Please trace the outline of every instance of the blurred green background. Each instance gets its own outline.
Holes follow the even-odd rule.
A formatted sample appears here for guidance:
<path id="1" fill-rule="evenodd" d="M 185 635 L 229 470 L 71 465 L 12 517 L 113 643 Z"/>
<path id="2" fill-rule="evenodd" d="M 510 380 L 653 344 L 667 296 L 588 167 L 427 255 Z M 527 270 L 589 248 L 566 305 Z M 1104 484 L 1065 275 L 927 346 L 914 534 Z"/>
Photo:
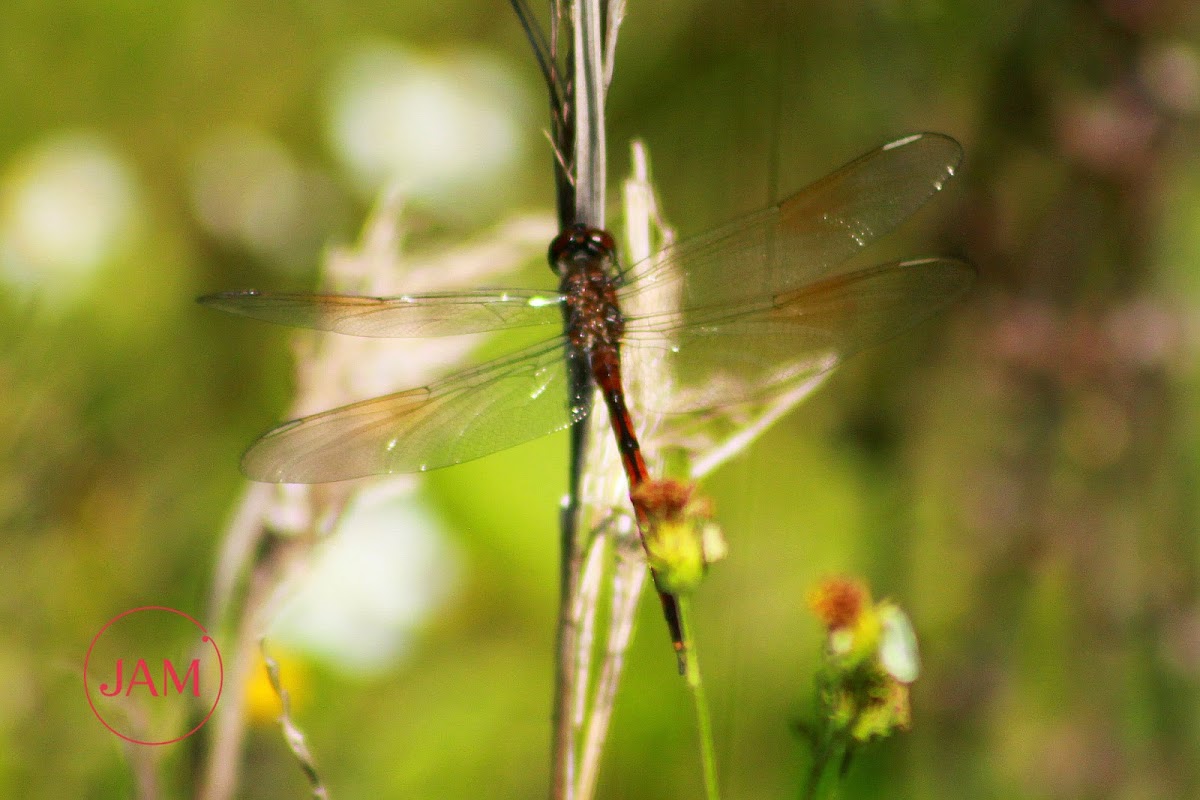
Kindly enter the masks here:
<path id="1" fill-rule="evenodd" d="M 980 267 L 978 291 L 950 313 L 847 364 L 819 394 L 707 482 L 733 549 L 697 598 L 697 631 L 709 676 L 723 786 L 727 798 L 797 797 L 807 755 L 792 726 L 808 707 L 821 634 L 803 594 L 823 575 L 853 572 L 909 610 L 922 644 L 923 673 L 913 690 L 913 730 L 860 752 L 842 797 L 1188 798 L 1200 795 L 1200 606 L 1197 595 L 1200 433 L 1196 403 L 1200 240 L 1200 9 L 1192 2 L 896 2 L 892 0 L 744 4 L 677 1 L 629 4 L 610 101 L 611 180 L 624 178 L 630 137 L 646 139 L 667 218 L 684 234 L 700 232 L 805 184 L 869 149 L 912 130 L 943 130 L 965 144 L 960 175 L 918 217 L 868 255 L 961 255 Z M 203 736 L 147 754 L 116 739 L 91 716 L 80 683 L 87 642 L 115 613 L 153 603 L 204 616 L 222 532 L 245 485 L 235 466 L 241 449 L 289 410 L 289 334 L 197 307 L 196 295 L 234 288 L 312 289 L 325 247 L 353 241 L 389 178 L 400 181 L 409 249 L 434 251 L 553 202 L 543 91 L 519 27 L 504 2 L 122 2 L 8 0 L 0 27 L 0 413 L 7 444 L 0 454 L 0 797 L 129 797 L 153 774 L 161 796 L 191 796 L 207 755 Z M 544 797 L 548 776 L 558 501 L 565 488 L 565 437 L 558 436 L 427 477 L 403 511 L 413 532 L 375 538 L 358 586 L 316 595 L 279 645 L 315 759 L 335 797 Z M 617 799 L 700 796 L 693 718 L 654 603 L 646 602 L 618 705 L 599 794 Z M 304 797 L 305 783 L 268 712 L 251 716 L 239 798 Z M 522 279 L 549 288 L 554 280 L 534 254 Z"/>

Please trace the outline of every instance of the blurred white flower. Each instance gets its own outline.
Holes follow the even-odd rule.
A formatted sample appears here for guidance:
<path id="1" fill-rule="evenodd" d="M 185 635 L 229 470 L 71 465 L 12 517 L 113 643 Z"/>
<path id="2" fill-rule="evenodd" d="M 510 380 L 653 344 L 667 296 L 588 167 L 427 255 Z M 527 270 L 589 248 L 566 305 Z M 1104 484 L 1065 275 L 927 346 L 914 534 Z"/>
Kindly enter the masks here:
<path id="1" fill-rule="evenodd" d="M 203 226 L 216 237 L 238 243 L 275 264 L 299 269 L 307 267 L 323 244 L 340 199 L 331 181 L 325 176 L 311 169 L 303 169 L 279 141 L 256 129 L 231 126 L 217 130 L 202 140 L 193 155 L 189 186 L 194 212 Z"/>
<path id="2" fill-rule="evenodd" d="M 293 650 L 311 653 L 345 669 L 365 673 L 385 670 L 403 657 L 416 630 L 454 590 L 461 565 L 431 516 L 422 510 L 410 493 L 399 493 L 386 485 L 360 492 L 344 516 L 336 535 L 329 537 L 314 554 L 314 562 L 273 623 L 269 637 Z"/>
<path id="3" fill-rule="evenodd" d="M 329 90 L 329 132 L 332 146 L 364 193 L 370 197 L 385 187 L 396 186 L 403 195 L 459 215 L 504 201 L 500 189 L 511 179 L 526 131 L 535 130 L 530 118 L 531 102 L 505 65 L 480 53 L 422 57 L 391 45 L 367 44 L 350 54 L 336 71 Z"/>
<path id="4" fill-rule="evenodd" d="M 85 294 L 96 272 L 129 240 L 137 214 L 137 195 L 128 163 L 114 148 L 96 134 L 85 132 L 57 133 L 36 143 L 14 159 L 0 179 L 0 278 L 12 288 L 38 291 L 43 302 L 53 307 Z"/>
<path id="5" fill-rule="evenodd" d="M 910 621 L 904 611 L 892 603 L 884 602 L 877 607 L 882 627 L 879 649 L 880 662 L 886 672 L 901 683 L 910 684 L 915 682 L 919 675 L 920 665 L 918 642 Z"/>

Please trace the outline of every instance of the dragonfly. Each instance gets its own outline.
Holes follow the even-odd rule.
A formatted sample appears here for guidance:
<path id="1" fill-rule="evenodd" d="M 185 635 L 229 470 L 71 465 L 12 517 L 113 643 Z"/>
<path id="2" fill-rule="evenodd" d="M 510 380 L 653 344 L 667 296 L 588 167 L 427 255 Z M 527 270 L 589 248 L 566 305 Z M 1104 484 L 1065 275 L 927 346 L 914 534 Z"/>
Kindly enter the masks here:
<path id="1" fill-rule="evenodd" d="M 622 268 L 610 233 L 580 225 L 566 227 L 549 245 L 549 262 L 560 281 L 557 291 L 493 290 L 380 297 L 229 292 L 202 297 L 200 303 L 228 312 L 273 323 L 358 336 L 408 338 L 470 334 L 513 328 L 543 328 L 554 333 L 540 343 L 416 388 L 303 417 L 267 431 L 244 455 L 241 468 L 248 477 L 265 482 L 324 483 L 380 474 L 423 472 L 469 461 L 578 424 L 588 417 L 597 388 L 606 407 L 631 492 L 650 479 L 621 377 L 624 358 L 655 358 L 668 365 L 672 390 L 658 413 L 693 416 L 763 399 L 831 369 L 853 353 L 891 337 L 936 313 L 966 293 L 976 274 L 969 263 L 949 258 L 908 259 L 860 269 L 845 266 L 852 256 L 902 223 L 945 185 L 961 161 L 962 149 L 950 136 L 922 132 L 885 144 L 776 204 L 700 236 L 681 241 L 628 268 Z M 677 308 L 623 315 L 649 292 L 665 290 L 679 298 Z M 677 652 L 683 642 L 672 624 Z"/>

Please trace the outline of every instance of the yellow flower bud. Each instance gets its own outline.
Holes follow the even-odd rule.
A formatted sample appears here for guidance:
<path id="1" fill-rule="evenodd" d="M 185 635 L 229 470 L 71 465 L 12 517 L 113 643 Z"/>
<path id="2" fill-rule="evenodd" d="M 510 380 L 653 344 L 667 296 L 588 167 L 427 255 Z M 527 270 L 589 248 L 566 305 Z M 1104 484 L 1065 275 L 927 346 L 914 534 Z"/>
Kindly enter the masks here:
<path id="1" fill-rule="evenodd" d="M 631 495 L 640 520 L 648 562 L 654 572 L 658 589 L 672 595 L 690 593 L 700 584 L 709 565 L 725 556 L 727 548 L 719 526 L 714 522 L 711 500 L 694 495 L 694 486 L 671 480 L 651 480 L 641 485 Z"/>

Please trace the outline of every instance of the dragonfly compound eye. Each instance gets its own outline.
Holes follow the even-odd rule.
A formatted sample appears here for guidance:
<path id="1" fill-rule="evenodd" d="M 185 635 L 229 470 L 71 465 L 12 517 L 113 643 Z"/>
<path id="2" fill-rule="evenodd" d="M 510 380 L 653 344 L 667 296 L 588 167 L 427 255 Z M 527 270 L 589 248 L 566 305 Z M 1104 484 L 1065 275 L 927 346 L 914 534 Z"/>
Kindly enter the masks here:
<path id="1" fill-rule="evenodd" d="M 548 260 L 552 269 L 560 275 L 563 271 L 561 265 L 563 261 L 569 259 L 572 253 L 579 250 L 583 241 L 587 239 L 587 229 L 581 225 L 573 225 L 564 229 L 552 240 L 548 249 Z"/>
<path id="2" fill-rule="evenodd" d="M 581 224 L 571 226 L 560 232 L 550 244 L 548 258 L 552 269 L 560 275 L 563 271 L 563 263 L 573 259 L 602 257 L 611 255 L 616 247 L 614 239 L 607 231 L 595 228 L 589 228 Z"/>
<path id="3" fill-rule="evenodd" d="M 605 255 L 612 254 L 616 249 L 616 245 L 614 239 L 606 230 L 600 229 L 591 229 L 588 233 L 588 245 L 590 250 L 599 255 Z"/>

